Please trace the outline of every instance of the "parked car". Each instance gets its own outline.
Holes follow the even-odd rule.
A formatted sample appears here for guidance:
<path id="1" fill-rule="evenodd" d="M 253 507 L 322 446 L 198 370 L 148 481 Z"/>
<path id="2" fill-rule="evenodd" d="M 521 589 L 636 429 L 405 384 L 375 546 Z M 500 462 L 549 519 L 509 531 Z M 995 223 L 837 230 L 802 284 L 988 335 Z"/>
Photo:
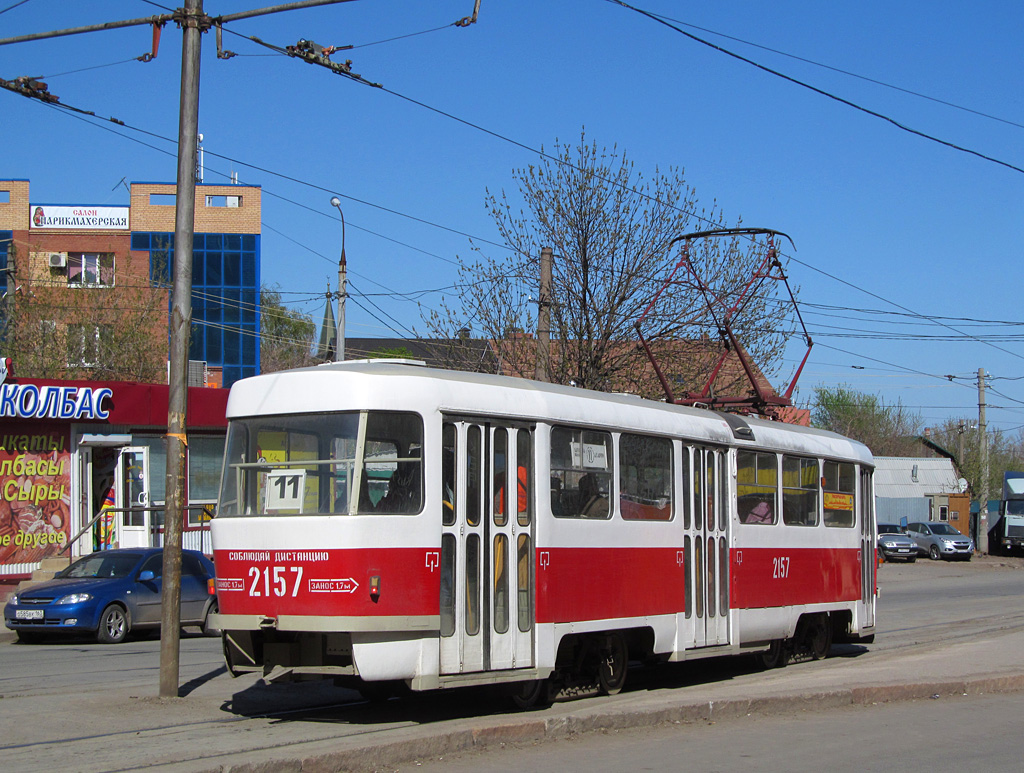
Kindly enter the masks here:
<path id="1" fill-rule="evenodd" d="M 24 642 L 35 642 L 48 634 L 92 634 L 100 643 L 120 643 L 134 630 L 159 628 L 161 620 L 163 550 L 158 548 L 101 550 L 82 557 L 55 575 L 54 579 L 29 587 L 13 596 L 4 608 L 5 624 Z M 209 625 L 210 615 L 218 611 L 213 563 L 201 553 L 183 549 L 181 576 L 181 625 L 199 625 L 204 633 L 215 634 Z"/>
<path id="2" fill-rule="evenodd" d="M 962 534 L 946 522 L 917 522 L 908 524 L 906 528 L 906 533 L 917 545 L 922 554 L 927 555 L 933 560 L 937 560 L 941 558 L 970 560 L 974 550 L 974 540 Z"/>
<path id="3" fill-rule="evenodd" d="M 877 529 L 878 533 L 877 550 L 884 561 L 900 561 L 915 562 L 918 556 L 918 544 L 906 534 L 895 524 L 878 524 Z"/>

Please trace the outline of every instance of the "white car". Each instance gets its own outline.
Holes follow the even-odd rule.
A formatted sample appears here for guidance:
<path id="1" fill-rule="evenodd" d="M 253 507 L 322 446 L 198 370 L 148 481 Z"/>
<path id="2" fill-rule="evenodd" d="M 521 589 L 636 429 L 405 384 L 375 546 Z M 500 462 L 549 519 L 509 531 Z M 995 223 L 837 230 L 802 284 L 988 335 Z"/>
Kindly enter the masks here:
<path id="1" fill-rule="evenodd" d="M 906 533 L 917 545 L 923 554 L 928 555 L 933 561 L 941 558 L 952 559 L 970 560 L 974 551 L 974 544 L 973 539 L 962 534 L 946 522 L 917 522 L 908 524 L 906 528 Z"/>

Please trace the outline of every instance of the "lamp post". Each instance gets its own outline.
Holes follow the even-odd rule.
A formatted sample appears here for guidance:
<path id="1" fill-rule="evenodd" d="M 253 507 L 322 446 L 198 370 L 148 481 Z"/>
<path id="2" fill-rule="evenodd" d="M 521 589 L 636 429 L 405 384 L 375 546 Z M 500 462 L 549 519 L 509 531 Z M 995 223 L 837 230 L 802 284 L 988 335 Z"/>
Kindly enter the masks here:
<path id="1" fill-rule="evenodd" d="M 339 262 L 339 287 L 336 340 L 335 362 L 344 362 L 345 350 L 345 309 L 347 264 L 345 250 L 345 224 L 344 215 L 340 205 L 340 198 L 332 197 L 330 202 L 338 211 L 341 218 L 342 231 L 341 250 Z"/>

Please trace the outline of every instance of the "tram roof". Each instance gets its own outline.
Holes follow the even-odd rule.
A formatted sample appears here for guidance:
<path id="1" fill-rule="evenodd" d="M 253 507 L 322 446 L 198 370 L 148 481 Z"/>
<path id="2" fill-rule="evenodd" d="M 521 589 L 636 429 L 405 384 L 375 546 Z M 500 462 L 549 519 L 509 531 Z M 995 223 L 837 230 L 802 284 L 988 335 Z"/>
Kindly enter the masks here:
<path id="1" fill-rule="evenodd" d="M 870 450 L 859 442 L 828 431 L 744 416 L 738 418 L 753 430 L 754 440 L 738 438 L 723 414 L 703 409 L 675 405 L 624 394 L 608 393 L 508 376 L 432 368 L 414 361 L 381 359 L 335 363 L 262 375 L 238 381 L 232 386 L 227 408 L 228 419 L 246 416 L 331 412 L 361 409 L 437 411 L 467 415 L 486 415 L 510 419 L 546 421 L 633 430 L 671 436 L 683 436 L 701 441 L 852 459 L 872 465 Z M 506 396 L 496 400 L 496 390 L 506 390 Z M 666 414 L 672 414 L 678 421 L 666 422 Z M 402 394 L 402 404 L 395 403 L 396 394 Z"/>

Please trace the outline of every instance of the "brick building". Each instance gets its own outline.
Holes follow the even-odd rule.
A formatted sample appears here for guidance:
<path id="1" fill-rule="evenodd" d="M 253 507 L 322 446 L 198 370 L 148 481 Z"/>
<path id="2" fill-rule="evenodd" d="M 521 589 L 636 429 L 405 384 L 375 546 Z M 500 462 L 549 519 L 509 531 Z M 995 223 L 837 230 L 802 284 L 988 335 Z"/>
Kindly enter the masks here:
<path id="1" fill-rule="evenodd" d="M 131 183 L 129 206 L 48 204 L 31 199 L 28 180 L 0 180 L 0 295 L 16 294 L 18 301 L 41 312 L 39 342 L 23 348 L 21 368 L 32 371 L 29 359 L 37 354 L 52 363 L 66 356 L 67 372 L 37 375 L 110 378 L 104 371 L 104 350 L 112 351 L 116 345 L 137 358 L 139 375 L 128 373 L 135 381 L 166 381 L 168 286 L 174 263 L 175 184 Z M 193 254 L 192 331 L 189 358 L 197 363 L 191 382 L 225 386 L 259 372 L 259 311 L 261 188 L 237 185 L 197 185 Z M 159 311 L 146 317 L 145 332 L 124 330 L 147 304 Z M 130 342 L 118 336 L 123 332 L 133 333 Z"/>

